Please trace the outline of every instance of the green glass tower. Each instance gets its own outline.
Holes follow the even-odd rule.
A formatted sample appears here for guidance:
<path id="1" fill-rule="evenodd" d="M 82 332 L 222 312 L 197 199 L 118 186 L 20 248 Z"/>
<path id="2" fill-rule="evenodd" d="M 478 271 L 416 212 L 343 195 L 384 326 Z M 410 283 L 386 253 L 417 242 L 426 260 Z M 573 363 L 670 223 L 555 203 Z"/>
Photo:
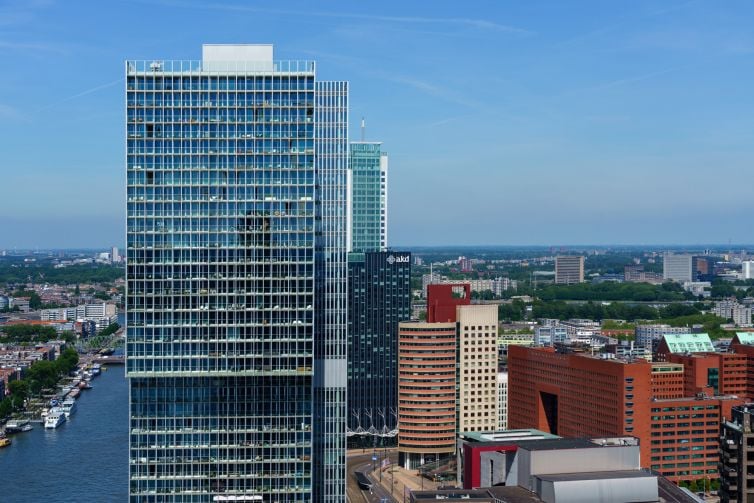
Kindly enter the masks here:
<path id="1" fill-rule="evenodd" d="M 385 251 L 387 247 L 387 184 L 388 156 L 386 152 L 382 151 L 382 144 L 378 142 L 362 142 L 350 143 L 351 173 L 350 235 L 351 250 L 355 252 L 364 252 Z"/>

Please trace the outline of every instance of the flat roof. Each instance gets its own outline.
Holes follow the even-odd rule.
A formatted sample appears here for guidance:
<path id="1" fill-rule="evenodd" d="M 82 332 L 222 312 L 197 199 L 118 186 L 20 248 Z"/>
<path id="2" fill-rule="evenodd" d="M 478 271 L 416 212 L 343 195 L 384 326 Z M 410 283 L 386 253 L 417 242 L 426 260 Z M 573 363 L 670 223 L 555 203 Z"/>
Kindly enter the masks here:
<path id="1" fill-rule="evenodd" d="M 500 486 L 486 489 L 495 499 L 508 503 L 541 503 L 543 500 L 538 497 L 537 494 L 519 486 Z"/>
<path id="2" fill-rule="evenodd" d="M 554 439 L 536 440 L 527 443 L 520 448 L 531 451 L 556 450 L 566 449 L 589 448 L 599 448 L 604 446 L 595 443 L 588 439 L 582 438 L 558 438 Z M 607 445 L 603 447 L 608 447 L 611 445 Z"/>
<path id="3" fill-rule="evenodd" d="M 517 429 L 513 430 L 505 430 L 489 432 L 460 432 L 459 436 L 465 440 L 469 440 L 477 442 L 495 443 L 504 442 L 533 441 L 533 440 L 554 439 L 560 438 L 559 436 L 535 429 Z"/>
<path id="4" fill-rule="evenodd" d="M 495 499 L 485 490 L 473 490 L 454 489 L 450 490 L 441 490 L 411 491 L 411 499 L 416 502 L 454 501 L 465 501 L 470 500 L 491 502 Z"/>
<path id="5" fill-rule="evenodd" d="M 617 471 L 586 472 L 576 473 L 544 474 L 534 476 L 542 480 L 555 482 L 562 481 L 597 480 L 624 479 L 635 478 L 657 478 L 657 475 L 645 470 L 621 470 Z"/>

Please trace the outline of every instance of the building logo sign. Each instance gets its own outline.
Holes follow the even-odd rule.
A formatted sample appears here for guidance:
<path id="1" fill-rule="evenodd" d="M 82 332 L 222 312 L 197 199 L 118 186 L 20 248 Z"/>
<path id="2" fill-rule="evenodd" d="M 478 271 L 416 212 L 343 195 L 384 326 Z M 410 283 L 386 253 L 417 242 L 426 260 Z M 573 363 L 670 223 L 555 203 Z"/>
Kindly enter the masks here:
<path id="1" fill-rule="evenodd" d="M 386 260 L 387 260 L 388 264 L 392 265 L 397 263 L 401 264 L 402 263 L 409 263 L 410 261 L 410 256 L 408 255 L 403 255 L 395 256 L 391 254 L 391 255 L 388 256 Z"/>

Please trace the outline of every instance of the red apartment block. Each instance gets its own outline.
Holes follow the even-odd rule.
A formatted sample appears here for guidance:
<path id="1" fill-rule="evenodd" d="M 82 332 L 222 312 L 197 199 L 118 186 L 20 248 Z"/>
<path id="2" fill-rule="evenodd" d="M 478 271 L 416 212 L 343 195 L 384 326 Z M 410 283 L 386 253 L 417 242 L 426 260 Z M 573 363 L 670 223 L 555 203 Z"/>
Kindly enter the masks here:
<path id="1" fill-rule="evenodd" d="M 735 353 L 696 353 L 694 354 L 671 354 L 667 355 L 668 362 L 682 364 L 684 368 L 684 397 L 692 397 L 699 393 L 704 393 L 708 396 L 726 395 L 749 396 L 747 385 L 747 354 Z"/>
<path id="2" fill-rule="evenodd" d="M 640 440 L 642 466 L 655 469 L 674 481 L 717 477 L 717 441 L 721 418 L 730 416 L 730 407 L 744 403 L 744 399 L 731 397 L 697 398 L 696 392 L 710 391 L 695 377 L 688 377 L 675 362 L 652 364 L 640 359 L 630 362 L 613 359 L 604 359 L 585 354 L 560 354 L 549 348 L 533 348 L 511 345 L 508 351 L 509 385 L 509 428 L 534 428 L 565 437 L 584 437 L 637 436 Z M 718 371 L 738 370 L 739 359 L 723 357 Z M 729 390 L 728 383 L 739 383 L 738 376 L 719 381 Z M 706 365 L 698 362 L 697 373 L 706 374 Z M 691 387 L 695 391 L 690 397 L 685 395 Z"/>
<path id="3" fill-rule="evenodd" d="M 442 323 L 456 322 L 456 307 L 462 305 L 470 305 L 471 301 L 471 288 L 469 283 L 460 283 L 456 284 L 432 284 L 427 286 L 427 323 L 433 323 L 437 322 Z"/>

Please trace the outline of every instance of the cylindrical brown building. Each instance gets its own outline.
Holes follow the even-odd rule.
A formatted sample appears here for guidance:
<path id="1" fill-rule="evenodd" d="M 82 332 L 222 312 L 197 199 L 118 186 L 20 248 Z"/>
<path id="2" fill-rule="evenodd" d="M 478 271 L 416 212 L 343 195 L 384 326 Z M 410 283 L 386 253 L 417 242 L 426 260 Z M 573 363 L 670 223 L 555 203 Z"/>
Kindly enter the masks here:
<path id="1" fill-rule="evenodd" d="M 413 469 L 425 463 L 452 456 L 455 451 L 456 417 L 456 323 L 403 322 L 399 324 L 398 415 L 399 428 L 398 441 L 400 464 L 408 469 Z"/>

